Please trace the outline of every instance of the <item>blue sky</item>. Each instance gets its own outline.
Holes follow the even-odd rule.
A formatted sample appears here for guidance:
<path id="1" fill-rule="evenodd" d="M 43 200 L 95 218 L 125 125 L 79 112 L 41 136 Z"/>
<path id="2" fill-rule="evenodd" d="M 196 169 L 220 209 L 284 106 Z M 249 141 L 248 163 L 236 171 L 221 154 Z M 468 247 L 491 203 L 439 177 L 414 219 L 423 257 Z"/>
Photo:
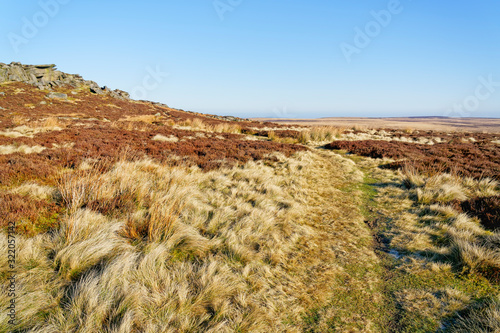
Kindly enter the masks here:
<path id="1" fill-rule="evenodd" d="M 200 0 L 130 1 L 26 0 L 3 2 L 0 14 L 0 62 L 18 61 L 28 64 L 55 63 L 61 71 L 79 74 L 102 85 L 132 92 L 134 97 L 163 102 L 170 106 L 199 112 L 247 117 L 287 117 L 300 118 L 338 116 L 451 116 L 496 117 L 500 116 L 500 2 L 490 0 L 466 1 L 394 0 L 388 1 L 306 0 Z"/>

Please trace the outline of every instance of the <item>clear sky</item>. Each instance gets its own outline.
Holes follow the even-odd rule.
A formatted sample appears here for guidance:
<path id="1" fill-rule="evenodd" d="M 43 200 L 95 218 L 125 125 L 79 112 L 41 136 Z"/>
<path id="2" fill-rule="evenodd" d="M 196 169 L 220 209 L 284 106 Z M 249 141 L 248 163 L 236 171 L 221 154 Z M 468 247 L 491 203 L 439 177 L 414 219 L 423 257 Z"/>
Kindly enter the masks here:
<path id="1" fill-rule="evenodd" d="M 500 117 L 500 0 L 459 1 L 455 0 L 372 0 L 368 1 L 330 0 L 192 0 L 132 1 L 24 0 L 2 2 L 0 14 L 0 62 L 17 61 L 28 64 L 54 63 L 64 72 L 79 74 L 102 85 L 132 92 L 133 97 L 163 102 L 173 107 L 207 113 L 253 117 L 265 116 L 298 118 L 336 116 L 455 116 Z"/>

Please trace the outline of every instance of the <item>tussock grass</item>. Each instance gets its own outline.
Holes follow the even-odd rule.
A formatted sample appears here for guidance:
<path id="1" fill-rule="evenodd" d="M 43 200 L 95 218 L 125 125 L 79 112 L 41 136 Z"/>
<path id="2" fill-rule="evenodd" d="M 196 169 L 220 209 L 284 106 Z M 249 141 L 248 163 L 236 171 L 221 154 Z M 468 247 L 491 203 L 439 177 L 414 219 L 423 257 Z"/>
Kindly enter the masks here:
<path id="1" fill-rule="evenodd" d="M 394 133 L 388 132 L 384 130 L 369 129 L 365 127 L 358 128 L 354 127 L 350 129 L 346 129 L 340 136 L 339 139 L 352 141 L 371 140 L 384 141 L 391 142 L 393 141 L 398 142 L 415 143 L 420 144 L 433 145 L 437 143 L 445 142 L 445 140 L 440 137 L 433 136 L 431 137 L 410 137 L 414 131 L 411 129 L 406 129 L 401 132 L 402 136 L 395 136 Z M 409 136 L 404 136 L 405 133 Z"/>
<path id="2" fill-rule="evenodd" d="M 278 139 L 278 137 L 274 131 L 272 129 L 270 132 L 269 130 L 267 135 L 268 139 L 273 141 Z"/>
<path id="3" fill-rule="evenodd" d="M 33 147 L 26 145 L 17 145 L 14 144 L 10 145 L 0 145 L 0 155 L 4 155 L 11 154 L 19 152 L 20 153 L 26 154 L 39 153 L 46 149 L 45 147 L 39 146 L 31 146 Z"/>
<path id="4" fill-rule="evenodd" d="M 19 194 L 24 196 L 28 195 L 36 199 L 41 200 L 47 200 L 55 198 L 57 195 L 57 190 L 53 187 L 40 185 L 34 182 L 28 182 L 12 189 L 11 190 L 12 193 Z"/>
<path id="5" fill-rule="evenodd" d="M 500 300 L 498 296 L 490 296 L 490 297 L 480 300 L 475 304 L 469 308 L 459 313 L 452 324 L 448 327 L 447 331 L 457 333 L 477 333 L 496 332 L 500 331 Z"/>
<path id="6" fill-rule="evenodd" d="M 127 246 L 127 242 L 122 238 L 118 237 L 117 233 L 122 228 L 123 223 L 119 221 L 110 221 L 102 215 L 86 210 L 81 210 L 74 213 L 63 222 L 59 232 L 60 234 L 54 248 L 55 253 L 54 264 L 61 277 L 69 280 L 76 279 L 84 272 L 104 261 L 108 261 L 115 256 L 123 251 Z"/>
<path id="7" fill-rule="evenodd" d="M 395 315 L 391 325 L 391 331 L 442 331 L 446 332 L 469 331 L 485 332 L 498 325 L 499 318 L 492 318 L 491 323 L 476 315 L 469 321 L 462 321 L 463 314 L 478 313 L 476 300 L 485 298 L 500 291 L 499 280 L 499 234 L 485 230 L 476 219 L 455 210 L 449 203 L 457 198 L 464 198 L 487 194 L 498 189 L 496 183 L 489 180 L 475 180 L 471 178 L 462 178 L 448 174 L 441 174 L 430 177 L 423 176 L 408 168 L 399 174 L 378 168 L 382 162 L 371 159 L 361 160 L 357 163 L 384 185 L 377 189 L 378 194 L 374 198 L 377 211 L 371 223 L 380 242 L 380 255 L 391 277 L 385 284 L 388 295 L 389 304 L 395 304 L 387 309 Z"/>
<path id="8" fill-rule="evenodd" d="M 126 118 L 120 119 L 119 118 L 118 122 L 124 121 L 131 122 L 136 122 L 140 123 L 140 122 L 144 123 L 151 124 L 160 120 L 161 118 L 161 116 L 157 115 L 138 115 L 136 116 L 126 116 Z"/>
<path id="9" fill-rule="evenodd" d="M 43 133 L 53 131 L 59 131 L 63 129 L 63 128 L 58 126 L 52 127 L 31 127 L 24 125 L 20 126 L 18 126 L 14 128 L 5 130 L 6 131 L 0 131 L 0 135 L 12 138 L 26 137 L 33 138 L 36 134 L 41 133 Z"/>
<path id="10" fill-rule="evenodd" d="M 369 324 L 369 320 L 356 321 L 356 313 L 342 313 L 329 303 L 342 288 L 337 274 L 357 282 L 356 292 L 363 293 L 365 277 L 375 286 L 377 279 L 368 269 L 375 256 L 366 245 L 367 231 L 351 236 L 364 222 L 352 207 L 354 200 L 340 200 L 332 205 L 332 199 L 343 195 L 338 188 L 360 179 L 352 164 L 332 153 L 327 156 L 306 152 L 291 158 L 275 153 L 271 162 L 250 162 L 243 166 L 204 172 L 196 168 L 172 167 L 155 163 L 150 160 L 120 161 L 110 166 L 88 161 L 74 171 L 66 170 L 59 175 L 56 196 L 66 208 L 68 214 L 61 218 L 59 229 L 30 239 L 21 237 L 19 241 L 24 257 L 20 260 L 19 289 L 19 325 L 13 329 L 49 332 L 129 332 L 133 331 L 156 332 L 216 332 L 227 331 L 260 332 L 302 331 L 310 327 L 332 327 L 329 321 L 334 320 L 338 327 L 350 328 Z M 337 258 L 344 251 L 337 246 L 340 240 L 353 251 L 346 257 L 360 265 L 367 263 L 368 271 L 343 271 Z M 314 307 L 321 307 L 318 321 L 311 324 L 307 313 Z M 329 184 L 319 194 L 317 183 Z M 20 192 L 37 186 L 26 183 Z M 6 317 L 1 317 L 0 325 L 6 325 Z M 0 274 L 3 284 L 7 276 Z M 338 224 L 331 223 L 336 217 Z"/>
<path id="11" fill-rule="evenodd" d="M 193 130 L 209 132 L 214 133 L 228 133 L 237 134 L 241 133 L 241 126 L 238 124 L 234 124 L 227 122 L 223 122 L 215 124 L 210 124 L 205 122 L 200 118 L 194 118 L 192 119 L 188 119 L 177 123 L 172 127 L 176 128 L 188 130 Z"/>
<path id="12" fill-rule="evenodd" d="M 179 140 L 180 139 L 175 136 L 171 135 L 168 137 L 164 136 L 160 134 L 156 134 L 152 139 L 152 140 L 166 142 L 178 142 Z"/>
<path id="13" fill-rule="evenodd" d="M 13 189 L 17 193 L 57 201 L 67 209 L 58 228 L 32 238 L 19 237 L 19 325 L 6 328 L 7 317 L 0 313 L 0 330 L 55 332 L 220 332 L 438 331 L 439 327 L 456 328 L 477 324 L 483 330 L 496 323 L 481 321 L 482 310 L 490 308 L 476 301 L 500 290 L 495 285 L 500 269 L 500 235 L 484 230 L 477 220 L 455 211 L 447 204 L 461 195 L 467 197 L 497 193 L 499 184 L 490 180 L 480 181 L 448 175 L 425 177 L 411 171 L 399 174 L 378 168 L 378 162 L 358 158 L 346 159 L 330 151 L 300 152 L 290 159 L 276 152 L 268 159 L 234 167 L 203 172 L 198 168 L 173 167 L 145 159 L 105 164 L 87 160 L 74 170 L 64 170 L 59 174 L 56 189 L 27 183 Z M 0 282 L 6 283 L 5 257 L 0 257 Z M 1 291 L 0 306 L 7 306 L 5 293 Z M 6 236 L 0 234 L 0 244 L 6 247 Z"/>
<path id="14" fill-rule="evenodd" d="M 462 177 L 455 175 L 444 173 L 439 173 L 429 177 L 422 176 L 413 168 L 407 167 L 398 173 L 402 178 L 403 183 L 406 188 L 410 189 L 413 194 L 418 198 L 418 202 L 422 204 L 433 204 L 437 203 L 444 204 L 457 200 L 462 201 L 472 198 L 479 197 L 486 197 L 498 195 L 500 188 L 497 181 L 487 178 L 477 180 L 470 177 Z"/>
<path id="15" fill-rule="evenodd" d="M 443 203 L 450 202 L 456 200 L 466 200 L 467 196 L 460 184 L 446 183 L 438 184 L 430 184 L 425 186 L 425 188 L 420 188 L 416 190 L 416 193 L 418 198 L 418 202 L 424 204 L 439 203 Z"/>
<path id="16" fill-rule="evenodd" d="M 322 142 L 331 141 L 339 137 L 344 133 L 345 129 L 340 127 L 328 126 L 314 126 L 309 129 L 301 131 L 299 136 L 298 141 L 303 144 Z"/>
<path id="17" fill-rule="evenodd" d="M 67 127 L 65 123 L 60 121 L 57 117 L 50 117 L 36 121 L 31 121 L 28 119 L 20 117 L 17 117 L 14 123 L 20 125 L 13 128 L 6 129 L 5 131 L 0 131 L 0 135 L 12 138 L 26 137 L 33 138 L 36 134 L 49 132 L 54 131 L 60 131 Z"/>
<path id="18" fill-rule="evenodd" d="M 411 168 L 407 166 L 407 167 L 403 168 L 403 170 L 399 170 L 398 172 L 402 179 L 404 186 L 409 189 L 417 188 L 421 187 L 425 185 L 425 179 L 415 168 Z"/>
<path id="19" fill-rule="evenodd" d="M 457 200 L 460 201 L 475 197 L 487 196 L 498 193 L 498 183 L 489 179 L 477 180 L 470 178 L 463 178 L 448 174 L 439 174 L 429 177 L 422 176 L 411 170 L 405 170 L 400 176 L 405 190 L 392 187 L 388 190 L 383 190 L 381 194 L 405 197 L 404 201 L 399 201 L 402 211 L 393 222 L 399 231 L 391 235 L 391 245 L 398 250 L 411 252 L 424 250 L 446 259 L 453 266 L 496 279 L 500 271 L 500 265 L 499 234 L 486 231 L 480 224 L 478 220 L 467 215 L 454 210 L 449 204 Z M 415 201 L 420 207 L 412 212 L 410 208 Z"/>
<path id="20" fill-rule="evenodd" d="M 43 128 L 62 128 L 66 127 L 64 123 L 60 121 L 57 117 L 48 117 L 43 120 L 42 119 L 41 125 L 43 125 L 39 127 Z"/>

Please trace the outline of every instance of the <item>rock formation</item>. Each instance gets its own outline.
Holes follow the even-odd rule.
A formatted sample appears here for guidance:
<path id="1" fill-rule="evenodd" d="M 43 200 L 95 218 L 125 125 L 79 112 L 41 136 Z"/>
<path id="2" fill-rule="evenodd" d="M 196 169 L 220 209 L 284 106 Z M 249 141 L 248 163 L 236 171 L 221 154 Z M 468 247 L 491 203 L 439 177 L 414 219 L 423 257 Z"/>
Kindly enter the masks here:
<path id="1" fill-rule="evenodd" d="M 18 62 L 13 62 L 9 64 L 0 63 L 0 83 L 12 81 L 15 82 L 22 82 L 30 84 L 37 87 L 41 90 L 49 90 L 48 98 L 66 99 L 68 97 L 64 94 L 55 92 L 51 92 L 55 87 L 64 86 L 69 86 L 75 88 L 80 88 L 84 87 L 92 93 L 102 95 L 108 95 L 115 98 L 122 99 L 130 99 L 129 93 L 118 89 L 112 90 L 105 86 L 101 88 L 95 81 L 86 80 L 77 74 L 67 74 L 56 69 L 56 65 L 52 64 L 38 65 L 25 65 Z M 200 114 L 195 112 L 190 111 L 180 110 L 186 112 L 202 116 L 220 120 L 240 122 L 241 121 L 249 121 L 251 120 L 230 116 L 224 116 Z M 149 103 L 163 107 L 170 108 L 166 104 L 154 102 Z"/>
<path id="2" fill-rule="evenodd" d="M 0 63 L 0 83 L 9 81 L 20 82 L 24 82 L 35 86 L 42 90 L 52 90 L 54 87 L 67 85 L 75 88 L 79 88 L 83 86 L 87 87 L 92 93 L 99 94 L 106 94 L 119 99 L 129 99 L 130 97 L 128 93 L 121 90 L 111 90 L 107 87 L 100 87 L 95 81 L 84 80 L 79 74 L 66 74 L 56 69 L 56 65 L 52 64 L 42 65 L 24 65 L 17 62 L 13 62 L 9 64 Z"/>

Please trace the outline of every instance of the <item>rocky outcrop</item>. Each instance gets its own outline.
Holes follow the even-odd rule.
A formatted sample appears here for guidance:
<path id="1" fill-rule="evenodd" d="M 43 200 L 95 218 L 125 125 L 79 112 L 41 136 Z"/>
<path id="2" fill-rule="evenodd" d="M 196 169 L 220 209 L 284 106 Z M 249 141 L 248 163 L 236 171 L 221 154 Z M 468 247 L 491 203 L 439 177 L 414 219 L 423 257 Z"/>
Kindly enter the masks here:
<path id="1" fill-rule="evenodd" d="M 226 121 L 241 122 L 245 121 L 246 122 L 252 121 L 250 119 L 246 118 L 242 118 L 231 116 L 227 116 L 209 115 L 205 115 L 203 116 L 209 117 L 215 119 Z"/>
<path id="2" fill-rule="evenodd" d="M 35 86 L 42 90 L 51 90 L 56 87 L 61 86 L 69 86 L 75 88 L 87 87 L 92 93 L 106 95 L 121 99 L 129 99 L 130 97 L 128 93 L 118 89 L 112 90 L 107 87 L 100 87 L 95 81 L 84 80 L 79 74 L 70 74 L 64 73 L 56 69 L 56 65 L 52 64 L 40 65 L 24 65 L 17 62 L 13 62 L 9 64 L 0 63 L 0 83 L 9 81 L 20 82 L 24 82 Z"/>
<path id="3" fill-rule="evenodd" d="M 105 95 L 124 100 L 130 99 L 129 93 L 118 89 L 112 90 L 105 86 L 101 88 L 95 81 L 85 80 L 78 74 L 67 74 L 56 69 L 56 65 L 52 64 L 38 65 L 25 65 L 18 62 L 13 62 L 9 64 L 0 63 L 0 83 L 7 82 L 24 82 L 35 86 L 42 90 L 49 91 L 46 97 L 50 99 L 68 99 L 67 95 L 62 93 L 54 92 L 54 88 L 65 86 L 77 89 L 83 87 L 92 93 L 100 95 Z M 224 116 L 200 114 L 192 111 L 178 110 L 185 112 L 218 120 L 238 122 L 251 120 L 230 116 Z M 166 104 L 155 102 L 149 102 L 155 105 L 162 107 L 169 108 Z M 0 92 L 0 96 L 4 93 Z"/>
<path id="4" fill-rule="evenodd" d="M 47 98 L 52 99 L 67 99 L 67 94 L 54 92 L 50 92 L 50 93 L 46 95 Z"/>

